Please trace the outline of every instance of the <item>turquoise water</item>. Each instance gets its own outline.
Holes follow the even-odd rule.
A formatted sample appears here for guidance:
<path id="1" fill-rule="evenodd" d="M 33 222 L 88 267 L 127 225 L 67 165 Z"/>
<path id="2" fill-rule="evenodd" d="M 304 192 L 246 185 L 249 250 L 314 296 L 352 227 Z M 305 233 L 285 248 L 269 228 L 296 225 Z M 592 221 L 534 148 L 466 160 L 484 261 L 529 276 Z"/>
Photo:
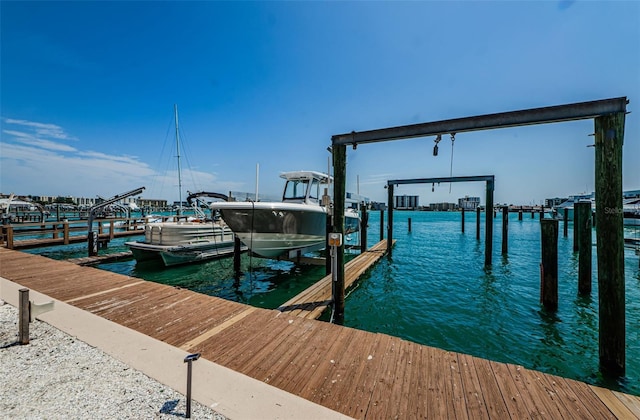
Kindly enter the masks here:
<path id="1" fill-rule="evenodd" d="M 640 273 L 637 256 L 630 250 L 625 251 L 626 282 L 627 374 L 622 381 L 608 382 L 598 374 L 598 300 L 596 252 L 593 248 L 593 289 L 591 297 L 579 297 L 577 293 L 578 256 L 572 252 L 572 230 L 570 224 L 568 237 L 564 239 L 560 222 L 558 265 L 559 307 L 555 313 L 545 311 L 539 303 L 540 222 L 526 214 L 521 222 L 515 212 L 509 215 L 509 255 L 501 256 L 501 215 L 494 222 L 493 266 L 489 269 L 484 269 L 484 220 L 481 226 L 481 241 L 475 239 L 475 214 L 467 214 L 466 233 L 461 233 L 460 213 L 436 212 L 396 212 L 394 216 L 394 236 L 397 241 L 391 259 L 384 258 L 361 279 L 359 286 L 349 293 L 346 301 L 345 326 L 401 337 L 414 342 L 494 360 L 522 365 L 526 367 L 640 395 Z M 231 258 L 172 268 L 161 268 L 137 264 L 132 260 L 100 265 L 100 268 L 167 284 L 178 285 L 203 293 L 266 308 L 275 308 L 324 276 L 324 267 L 297 267 L 290 263 L 242 256 L 243 273 L 237 281 L 234 277 Z M 72 246 L 41 249 L 32 251 L 59 259 L 86 255 L 86 244 Z M 371 212 L 369 223 L 369 246 L 378 241 L 380 227 L 379 212 Z M 126 249 L 123 239 L 111 243 L 109 253 Z M 626 230 L 626 236 L 640 238 L 640 230 Z M 412 232 L 408 233 L 408 218 L 412 218 Z"/>

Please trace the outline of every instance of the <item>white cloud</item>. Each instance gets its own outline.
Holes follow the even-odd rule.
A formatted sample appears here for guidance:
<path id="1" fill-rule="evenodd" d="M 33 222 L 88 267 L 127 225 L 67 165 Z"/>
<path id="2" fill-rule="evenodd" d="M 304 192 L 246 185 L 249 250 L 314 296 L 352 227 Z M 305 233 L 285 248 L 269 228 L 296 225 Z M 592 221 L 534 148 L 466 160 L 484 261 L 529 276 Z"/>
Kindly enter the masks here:
<path id="1" fill-rule="evenodd" d="M 5 124 L 17 125 L 29 128 L 31 128 L 34 133 L 33 134 L 37 137 L 50 137 L 55 139 L 64 140 L 78 140 L 75 138 L 70 136 L 59 126 L 54 124 L 34 122 L 31 121 L 6 118 L 4 120 Z"/>
<path id="2" fill-rule="evenodd" d="M 178 181 L 177 168 L 160 174 L 137 156 L 113 154 L 90 150 L 81 150 L 81 140 L 73 147 L 60 140 L 72 139 L 61 126 L 18 119 L 3 118 L 3 135 L 0 141 L 0 193 L 15 192 L 21 194 L 75 196 L 92 197 L 98 195 L 107 197 L 142 186 L 146 187 L 143 197 L 178 200 Z M 219 180 L 217 174 L 182 168 L 183 199 L 187 190 L 194 192 L 203 190 L 227 193 L 231 190 L 238 190 L 241 184 L 231 181 Z"/>
<path id="3" fill-rule="evenodd" d="M 27 133 L 10 130 L 3 130 L 3 133 L 10 135 L 16 138 L 18 142 L 43 149 L 52 150 L 71 152 L 75 151 L 76 149 L 70 146 L 56 142 L 31 136 L 33 135 Z"/>

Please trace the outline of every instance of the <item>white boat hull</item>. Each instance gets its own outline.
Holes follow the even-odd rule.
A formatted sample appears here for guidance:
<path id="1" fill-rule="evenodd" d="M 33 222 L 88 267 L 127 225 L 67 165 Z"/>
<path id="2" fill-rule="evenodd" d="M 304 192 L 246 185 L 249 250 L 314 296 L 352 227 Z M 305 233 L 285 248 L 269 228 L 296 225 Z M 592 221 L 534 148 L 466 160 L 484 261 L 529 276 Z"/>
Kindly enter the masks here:
<path id="1" fill-rule="evenodd" d="M 215 203 L 212 208 L 219 210 L 225 223 L 235 232 L 243 243 L 255 254 L 268 258 L 277 258 L 283 256 L 288 256 L 290 252 L 319 250 L 325 248 L 326 234 L 326 212 L 323 207 L 311 205 L 291 203 L 257 202 L 228 202 L 226 203 Z"/>

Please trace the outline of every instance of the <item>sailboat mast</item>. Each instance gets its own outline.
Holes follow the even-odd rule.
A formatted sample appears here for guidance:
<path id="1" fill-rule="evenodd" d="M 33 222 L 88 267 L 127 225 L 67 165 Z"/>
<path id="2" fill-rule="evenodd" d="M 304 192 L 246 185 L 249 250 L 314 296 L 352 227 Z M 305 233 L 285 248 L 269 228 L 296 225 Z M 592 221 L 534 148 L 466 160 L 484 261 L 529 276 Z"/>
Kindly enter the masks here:
<path id="1" fill-rule="evenodd" d="M 179 194 L 179 201 L 178 216 L 182 214 L 182 189 L 181 174 L 180 157 L 179 136 L 178 115 L 177 104 L 174 104 L 175 124 L 176 149 L 177 151 L 178 178 Z"/>

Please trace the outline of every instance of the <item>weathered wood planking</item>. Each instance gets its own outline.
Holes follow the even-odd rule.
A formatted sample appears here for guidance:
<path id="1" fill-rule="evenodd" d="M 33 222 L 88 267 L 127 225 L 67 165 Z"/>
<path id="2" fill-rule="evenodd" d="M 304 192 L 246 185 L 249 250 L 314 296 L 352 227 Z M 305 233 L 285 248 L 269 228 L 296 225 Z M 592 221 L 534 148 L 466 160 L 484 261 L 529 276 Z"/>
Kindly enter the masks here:
<path id="1" fill-rule="evenodd" d="M 278 309 L 283 312 L 287 312 L 291 315 L 311 319 L 318 319 L 331 302 L 332 294 L 332 276 L 328 275 L 280 306 Z M 345 289 L 347 290 L 374 264 L 386 253 L 387 246 L 386 240 L 382 240 L 366 251 L 345 264 Z"/>
<path id="2" fill-rule="evenodd" d="M 291 313 L 255 308 L 186 290 L 14 251 L 0 249 L 0 276 L 191 352 L 201 352 L 202 357 L 312 401 L 356 418 L 445 418 L 468 419 L 497 418 L 565 418 L 569 419 L 640 418 L 640 398 L 515 366 L 428 347 L 383 334 L 370 333 L 295 316 Z"/>

